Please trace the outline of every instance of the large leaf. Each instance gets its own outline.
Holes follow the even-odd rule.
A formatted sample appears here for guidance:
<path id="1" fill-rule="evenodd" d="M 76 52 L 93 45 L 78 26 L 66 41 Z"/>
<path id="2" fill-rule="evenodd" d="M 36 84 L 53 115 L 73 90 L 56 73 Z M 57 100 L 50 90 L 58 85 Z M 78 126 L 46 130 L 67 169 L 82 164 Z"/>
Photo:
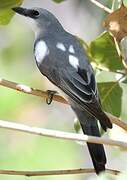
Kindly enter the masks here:
<path id="1" fill-rule="evenodd" d="M 14 14 L 14 13 L 11 9 L 12 7 L 19 6 L 22 4 L 23 0 L 8 0 L 10 1 L 6 0 L 0 0 L 0 25 L 5 25 L 9 23 Z"/>
<path id="2" fill-rule="evenodd" d="M 103 108 L 106 112 L 109 112 L 116 116 L 120 116 L 121 112 L 122 96 L 123 92 L 121 87 L 120 86 L 118 82 L 106 82 L 102 83 L 98 83 L 99 92 L 100 92 L 101 101 Z"/>
<path id="3" fill-rule="evenodd" d="M 92 61 L 96 63 L 97 65 L 106 67 L 107 68 L 112 71 L 120 70 L 123 69 L 123 65 L 121 60 L 117 52 L 115 44 L 113 39 L 111 35 L 107 32 L 106 32 L 101 35 L 95 40 L 91 42 L 89 47 L 88 49 L 88 53 L 92 60 Z"/>

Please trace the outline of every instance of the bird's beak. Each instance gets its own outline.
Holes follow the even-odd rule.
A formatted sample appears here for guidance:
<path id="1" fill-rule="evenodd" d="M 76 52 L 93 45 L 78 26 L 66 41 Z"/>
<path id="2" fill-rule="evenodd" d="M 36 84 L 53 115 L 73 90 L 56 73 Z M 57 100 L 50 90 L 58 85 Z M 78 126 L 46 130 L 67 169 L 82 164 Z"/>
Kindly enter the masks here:
<path id="1" fill-rule="evenodd" d="M 12 10 L 21 15 L 31 17 L 32 11 L 31 9 L 28 9 L 20 7 L 15 7 L 13 8 L 12 9 Z"/>

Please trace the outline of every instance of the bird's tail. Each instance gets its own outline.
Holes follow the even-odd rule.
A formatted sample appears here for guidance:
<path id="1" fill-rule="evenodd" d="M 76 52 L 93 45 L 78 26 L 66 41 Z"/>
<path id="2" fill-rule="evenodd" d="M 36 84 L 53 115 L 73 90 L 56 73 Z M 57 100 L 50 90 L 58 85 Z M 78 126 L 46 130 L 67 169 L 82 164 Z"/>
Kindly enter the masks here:
<path id="1" fill-rule="evenodd" d="M 106 158 L 106 157 L 103 145 L 101 144 L 99 144 L 87 143 L 88 149 L 90 153 L 90 155 L 92 159 L 93 164 L 96 172 L 98 174 L 103 171 L 105 170 Z M 97 121 L 94 117 L 90 115 L 86 112 L 78 110 L 79 111 L 75 110 L 74 110 L 76 113 L 79 119 L 82 129 L 84 133 L 85 134 L 89 135 L 96 136 L 100 137 L 99 127 L 98 126 Z"/>

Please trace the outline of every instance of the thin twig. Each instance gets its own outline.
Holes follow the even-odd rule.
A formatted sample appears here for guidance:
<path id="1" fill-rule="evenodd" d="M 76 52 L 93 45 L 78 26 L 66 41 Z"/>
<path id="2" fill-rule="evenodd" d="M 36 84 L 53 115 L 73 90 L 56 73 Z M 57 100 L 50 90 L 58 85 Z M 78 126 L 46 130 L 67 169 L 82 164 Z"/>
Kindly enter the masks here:
<path id="1" fill-rule="evenodd" d="M 113 140 L 101 137 L 90 136 L 79 134 L 65 132 L 53 130 L 50 130 L 42 128 L 32 127 L 25 125 L 17 123 L 0 120 L 0 128 L 4 128 L 17 131 L 23 132 L 31 134 L 43 136 L 55 138 L 68 140 L 75 141 L 87 142 L 99 144 L 104 144 L 113 146 L 117 146 L 122 148 L 127 149 L 127 143 L 120 141 Z"/>
<path id="2" fill-rule="evenodd" d="M 23 92 L 27 94 L 29 94 L 43 98 L 47 98 L 47 96 L 48 96 L 46 91 L 39 90 L 34 88 L 32 88 L 28 86 L 21 84 L 6 80 L 1 78 L 0 81 L 0 85 L 8 88 L 13 89 L 18 91 Z M 109 113 L 107 113 L 107 114 L 111 121 L 113 123 L 124 129 L 126 132 L 127 130 L 127 124 L 119 119 L 119 118 L 114 116 Z M 68 102 L 62 97 L 58 95 L 54 95 L 53 98 L 53 100 L 61 103 L 68 104 Z"/>
<path id="3" fill-rule="evenodd" d="M 127 131 L 127 123 L 124 122 L 117 117 L 112 115 L 112 114 L 104 112 L 108 115 L 108 116 L 113 124 L 115 124 L 120 127 L 124 130 Z"/>
<path id="4" fill-rule="evenodd" d="M 123 0 L 118 0 L 118 8 L 120 8 L 122 3 L 123 3 Z"/>
<path id="5" fill-rule="evenodd" d="M 99 2 L 95 0 L 89 0 L 98 7 L 107 12 L 108 13 L 112 13 L 113 11 Z"/>
<path id="6" fill-rule="evenodd" d="M 114 11 L 115 7 L 116 0 L 112 0 L 112 9 L 111 7 L 112 11 Z"/>
<path id="7" fill-rule="evenodd" d="M 114 38 L 114 42 L 116 47 L 117 52 L 120 58 L 121 56 L 121 51 L 118 43 L 115 37 L 112 38 Z"/>
<path id="8" fill-rule="evenodd" d="M 29 177 L 32 176 L 44 176 L 59 175 L 64 175 L 77 174 L 92 173 L 96 172 L 95 171 L 94 169 L 70 169 L 68 170 L 59 170 L 43 171 L 23 171 L 7 170 L 0 170 L 0 174 L 8 175 L 29 176 Z M 117 175 L 121 172 L 116 170 L 107 169 L 106 171 L 111 174 L 116 175 Z"/>

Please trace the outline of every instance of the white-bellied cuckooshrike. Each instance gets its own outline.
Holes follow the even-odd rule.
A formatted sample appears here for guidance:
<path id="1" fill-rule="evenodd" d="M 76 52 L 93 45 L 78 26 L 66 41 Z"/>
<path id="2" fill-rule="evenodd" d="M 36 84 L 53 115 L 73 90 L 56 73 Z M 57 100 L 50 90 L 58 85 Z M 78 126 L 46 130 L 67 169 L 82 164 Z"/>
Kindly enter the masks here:
<path id="1" fill-rule="evenodd" d="M 55 16 L 48 11 L 44 9 L 40 8 L 27 9 L 20 7 L 16 7 L 12 9 L 19 14 L 33 19 L 36 26 L 35 31 L 34 56 L 35 54 L 36 63 L 41 73 L 45 76 L 65 94 L 68 101 L 78 118 L 80 122 L 84 134 L 100 137 L 100 134 L 97 122 L 98 119 L 101 125 L 101 127 L 106 131 L 108 128 L 112 128 L 112 124 L 107 116 L 103 111 L 101 106 L 94 74 L 85 51 L 78 39 L 74 36 L 66 31 L 64 29 Z M 97 144 L 87 143 L 94 167 L 97 174 L 105 170 L 106 157 L 103 145 Z"/>

